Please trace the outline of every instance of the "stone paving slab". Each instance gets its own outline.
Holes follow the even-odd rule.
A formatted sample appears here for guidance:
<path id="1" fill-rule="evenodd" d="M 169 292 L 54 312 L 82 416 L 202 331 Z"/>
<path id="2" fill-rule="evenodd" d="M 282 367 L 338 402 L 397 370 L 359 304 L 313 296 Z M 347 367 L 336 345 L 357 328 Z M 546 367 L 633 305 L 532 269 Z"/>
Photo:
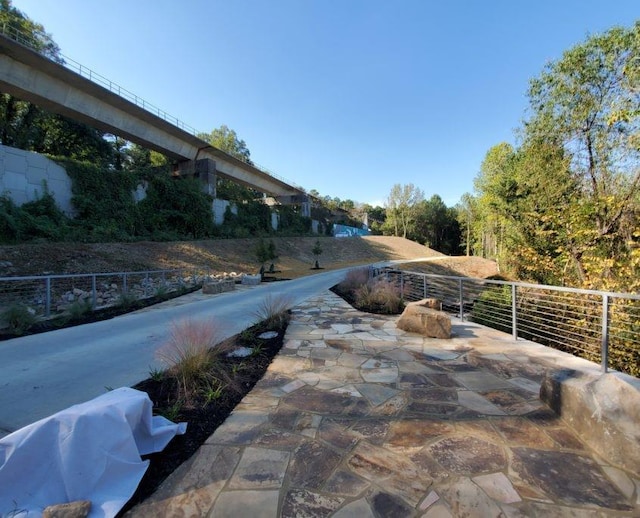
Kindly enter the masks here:
<path id="1" fill-rule="evenodd" d="M 540 384 L 546 369 L 561 367 L 568 356 L 468 322 L 453 321 L 451 340 L 425 338 L 396 329 L 395 318 L 360 313 L 328 291 L 296 308 L 282 349 L 262 379 L 198 452 L 167 479 L 153 496 L 127 513 L 128 517 L 182 516 L 337 517 L 471 517 L 502 516 L 509 518 L 536 516 L 573 517 L 640 516 L 640 481 L 632 474 L 601 459 L 539 399 Z"/>

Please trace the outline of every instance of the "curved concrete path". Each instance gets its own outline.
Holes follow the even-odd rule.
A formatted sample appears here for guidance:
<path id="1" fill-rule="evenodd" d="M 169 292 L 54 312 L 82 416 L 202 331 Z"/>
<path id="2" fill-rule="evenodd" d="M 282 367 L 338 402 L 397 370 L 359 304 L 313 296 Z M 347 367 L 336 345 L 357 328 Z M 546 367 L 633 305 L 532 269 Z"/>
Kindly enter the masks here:
<path id="1" fill-rule="evenodd" d="M 104 393 L 109 388 L 131 386 L 148 377 L 151 368 L 160 366 L 154 352 L 167 340 L 172 322 L 186 318 L 197 320 L 214 318 L 219 324 L 222 340 L 242 331 L 256 322 L 255 309 L 257 304 L 269 294 L 290 297 L 293 306 L 339 282 L 345 274 L 345 270 L 335 270 L 293 280 L 263 284 L 250 288 L 242 286 L 236 291 L 215 295 L 192 294 L 109 320 L 22 337 L 0 342 L 0 437 L 72 405 L 86 401 Z"/>
<path id="2" fill-rule="evenodd" d="M 452 340 L 431 339 L 397 330 L 394 318 L 360 313 L 328 291 L 297 306 L 282 349 L 263 378 L 191 459 L 176 470 L 153 496 L 127 513 L 127 518 L 166 517 L 382 517 L 571 517 L 640 516 L 640 481 L 596 455 L 539 400 L 540 382 L 546 369 L 585 362 L 569 355 L 480 326 L 454 320 Z"/>

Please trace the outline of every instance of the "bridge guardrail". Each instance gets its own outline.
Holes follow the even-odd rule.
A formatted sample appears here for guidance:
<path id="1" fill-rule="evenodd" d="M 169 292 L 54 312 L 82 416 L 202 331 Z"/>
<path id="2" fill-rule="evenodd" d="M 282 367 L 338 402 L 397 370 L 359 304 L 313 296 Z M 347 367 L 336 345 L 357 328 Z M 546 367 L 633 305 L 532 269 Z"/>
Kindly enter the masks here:
<path id="1" fill-rule="evenodd" d="M 198 138 L 201 133 L 194 128 L 137 95 L 89 68 L 61 53 L 51 55 L 39 48 L 31 35 L 20 31 L 16 28 L 5 23 L 0 26 L 0 33 L 22 45 L 31 49 L 77 73 L 93 82 L 126 99 L 145 110 L 186 132 Z M 276 178 L 293 187 L 306 193 L 304 188 L 292 182 L 263 166 L 239 157 L 233 157 L 255 167 L 269 176 Z"/>
<path id="2" fill-rule="evenodd" d="M 384 275 L 398 287 L 406 300 L 413 301 L 431 297 L 439 299 L 443 304 L 443 310 L 453 314 L 463 320 L 467 319 L 511 334 L 513 339 L 524 338 L 600 363 L 603 373 L 612 368 L 637 376 L 640 374 L 640 295 L 531 284 L 526 283 L 458 277 L 382 268 L 372 270 L 372 276 Z"/>

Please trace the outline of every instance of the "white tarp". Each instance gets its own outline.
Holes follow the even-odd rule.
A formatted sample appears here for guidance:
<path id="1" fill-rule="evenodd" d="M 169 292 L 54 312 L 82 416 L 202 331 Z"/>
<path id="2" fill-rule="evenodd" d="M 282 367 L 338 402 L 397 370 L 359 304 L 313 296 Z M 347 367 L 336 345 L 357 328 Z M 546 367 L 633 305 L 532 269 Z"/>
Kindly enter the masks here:
<path id="1" fill-rule="evenodd" d="M 47 506 L 81 500 L 92 501 L 90 518 L 114 517 L 132 496 L 150 462 L 143 461 L 140 456 L 162 450 L 174 436 L 186 432 L 186 423 L 175 424 L 165 418 L 152 415 L 152 403 L 146 393 L 129 388 L 119 388 L 90 401 L 71 407 L 16 431 L 0 440 L 0 516 L 39 517 Z"/>

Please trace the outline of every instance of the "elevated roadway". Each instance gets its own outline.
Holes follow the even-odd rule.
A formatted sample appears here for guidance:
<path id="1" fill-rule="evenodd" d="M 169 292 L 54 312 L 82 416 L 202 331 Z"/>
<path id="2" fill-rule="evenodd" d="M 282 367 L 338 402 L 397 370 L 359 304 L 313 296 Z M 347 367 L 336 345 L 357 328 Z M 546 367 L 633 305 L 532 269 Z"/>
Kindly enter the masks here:
<path id="1" fill-rule="evenodd" d="M 211 183 L 216 174 L 270 195 L 282 203 L 302 203 L 308 200 L 304 190 L 228 154 L 212 146 L 192 133 L 160 116 L 160 109 L 157 115 L 118 94 L 120 87 L 106 80 L 107 88 L 15 41 L 0 33 L 0 91 L 33 103 L 45 109 L 85 123 L 100 130 L 118 135 L 140 145 L 157 151 L 175 160 L 180 172 L 205 174 Z"/>

